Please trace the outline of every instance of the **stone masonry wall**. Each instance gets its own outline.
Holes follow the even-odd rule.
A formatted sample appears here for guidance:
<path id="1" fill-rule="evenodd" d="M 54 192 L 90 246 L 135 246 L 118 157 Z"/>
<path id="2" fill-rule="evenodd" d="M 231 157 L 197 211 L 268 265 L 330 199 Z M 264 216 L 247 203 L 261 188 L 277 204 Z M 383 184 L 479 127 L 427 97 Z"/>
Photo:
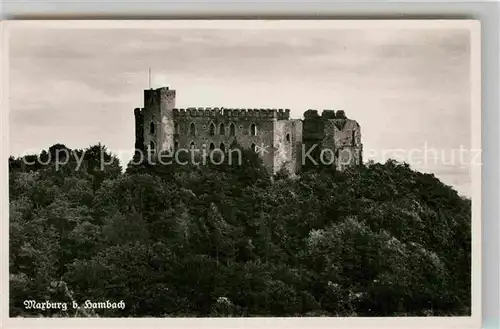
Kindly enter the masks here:
<path id="1" fill-rule="evenodd" d="M 329 110 L 323 111 L 321 118 L 315 110 L 308 110 L 305 115 L 303 134 L 304 143 L 307 150 L 313 149 L 314 151 L 309 153 L 316 162 L 326 165 L 335 165 L 338 170 L 342 170 L 347 166 L 354 165 L 362 163 L 362 149 L 360 125 L 354 120 L 348 119 L 343 111 L 336 112 Z"/>
<path id="2" fill-rule="evenodd" d="M 179 148 L 189 149 L 192 145 L 197 149 L 221 149 L 227 152 L 231 147 L 254 148 L 261 156 L 264 164 L 269 171 L 275 173 L 284 168 L 292 175 L 300 172 L 306 159 L 301 156 L 313 147 L 312 157 L 319 161 L 321 149 L 329 149 L 323 153 L 323 161 L 334 163 L 340 171 L 344 166 L 362 163 L 362 150 L 360 126 L 356 121 L 348 119 L 343 111 L 324 110 L 321 117 L 315 109 L 304 112 L 304 120 L 290 120 L 290 109 L 240 109 L 218 108 L 197 108 L 179 109 L 175 108 L 176 92 L 167 87 L 153 90 L 144 90 L 144 109 L 134 109 L 136 124 L 136 149 L 149 150 L 150 142 L 154 143 L 156 151 L 172 150 Z M 255 125 L 255 135 L 251 127 Z M 194 124 L 194 132 L 190 128 Z"/>
<path id="3" fill-rule="evenodd" d="M 143 109 L 139 108 L 135 108 L 137 109 L 134 109 L 135 123 L 135 149 L 138 150 L 144 151 L 144 118 Z"/>
<path id="4" fill-rule="evenodd" d="M 159 137 L 158 145 L 162 146 L 158 149 L 164 150 L 168 150 L 172 151 L 174 148 L 174 136 L 175 132 L 174 117 L 173 109 L 175 108 L 175 98 L 176 94 L 175 90 L 170 90 L 167 88 L 161 88 L 160 91 L 160 108 L 161 124 L 160 128 L 158 132 L 160 136 Z"/>
<path id="5" fill-rule="evenodd" d="M 301 162 L 300 160 L 302 140 L 302 120 L 281 120 L 276 121 L 274 133 L 274 164 L 273 168 L 274 172 L 278 172 L 279 170 L 284 169 L 290 174 L 294 175 L 300 171 L 300 166 Z"/>
<path id="6" fill-rule="evenodd" d="M 337 169 L 342 170 L 347 166 L 355 165 L 360 163 L 359 159 L 361 155 L 360 150 L 361 133 L 359 124 L 356 121 L 348 119 L 336 119 L 332 120 L 328 120 L 333 122 L 333 126 L 331 130 L 327 130 L 333 138 L 337 154 Z"/>
<path id="7" fill-rule="evenodd" d="M 160 116 L 160 99 L 153 93 L 148 93 L 147 94 L 145 90 L 144 101 L 144 109 L 142 110 L 143 128 L 143 138 L 144 150 L 148 150 L 152 141 L 157 149 L 161 142 L 161 136 L 158 132 L 159 128 Z M 151 124 L 155 125 L 154 126 L 154 133 L 151 133 Z"/>
<path id="8" fill-rule="evenodd" d="M 191 144 L 194 143 L 195 150 L 205 148 L 209 150 L 212 143 L 214 148 L 229 150 L 232 146 L 237 144 L 240 147 L 249 149 L 253 145 L 257 147 L 257 151 L 262 146 L 267 147 L 271 146 L 273 142 L 274 122 L 273 118 L 266 120 L 259 120 L 249 117 L 239 117 L 229 118 L 221 116 L 212 117 L 194 116 L 196 117 L 185 116 L 181 117 L 176 117 L 174 120 L 177 131 L 175 135 L 175 145 L 179 148 L 189 149 Z M 268 153 L 264 153 L 262 158 L 265 166 L 271 169 L 273 162 L 272 154 Z M 256 128 L 256 134 L 252 136 L 251 129 L 253 123 Z M 190 128 L 193 123 L 195 130 L 194 135 L 191 133 Z M 234 134 L 231 134 L 231 125 L 234 125 Z M 213 135 L 210 127 L 213 123 L 214 126 Z M 221 133 L 221 124 L 223 124 L 223 133 Z"/>

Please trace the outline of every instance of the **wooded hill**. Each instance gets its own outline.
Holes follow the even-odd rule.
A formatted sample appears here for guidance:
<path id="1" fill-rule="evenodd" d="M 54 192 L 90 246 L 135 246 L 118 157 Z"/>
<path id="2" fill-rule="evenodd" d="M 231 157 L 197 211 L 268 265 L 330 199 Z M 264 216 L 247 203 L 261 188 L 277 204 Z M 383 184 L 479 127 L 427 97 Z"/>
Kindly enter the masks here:
<path id="1" fill-rule="evenodd" d="M 10 316 L 99 316 L 103 317 L 178 316 L 385 316 L 470 315 L 471 295 L 471 202 L 432 175 L 415 172 L 408 165 L 390 161 L 384 164 L 370 163 L 340 172 L 325 168 L 310 168 L 294 180 L 281 173 L 271 179 L 255 154 L 244 151 L 244 164 L 240 166 L 151 165 L 131 166 L 123 172 L 118 161 L 99 170 L 102 151 L 108 161 L 114 157 L 102 145 L 96 145 L 84 150 L 74 150 L 75 154 L 84 155 L 83 166 L 78 171 L 74 160 L 56 170 L 55 163 L 26 165 L 21 158 L 9 158 L 10 236 Z M 82 302 L 88 299 L 94 301 L 126 302 L 125 310 L 102 310 L 93 312 L 25 310 L 23 300 Z M 28 156 L 26 160 L 47 159 L 65 146 L 58 143 L 39 155 Z"/>

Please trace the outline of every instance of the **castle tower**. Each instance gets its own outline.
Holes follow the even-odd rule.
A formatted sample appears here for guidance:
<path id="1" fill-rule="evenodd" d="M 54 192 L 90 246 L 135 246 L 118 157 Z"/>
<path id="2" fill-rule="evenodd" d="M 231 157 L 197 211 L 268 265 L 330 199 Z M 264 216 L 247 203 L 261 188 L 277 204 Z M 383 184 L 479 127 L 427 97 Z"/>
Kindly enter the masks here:
<path id="1" fill-rule="evenodd" d="M 338 170 L 342 170 L 349 166 L 362 164 L 362 154 L 361 131 L 359 123 L 357 121 L 347 118 L 344 111 L 340 110 L 336 112 L 329 110 L 324 110 L 321 117 L 316 110 L 309 110 L 304 113 L 303 136 L 303 140 L 306 150 L 313 150 L 309 153 L 311 158 L 318 163 L 329 165 L 334 165 Z"/>
<path id="2" fill-rule="evenodd" d="M 176 94 L 175 90 L 170 90 L 167 86 L 163 88 L 144 90 L 144 108 L 141 110 L 135 109 L 136 129 L 136 148 L 143 150 L 150 150 L 154 152 L 173 150 L 174 144 L 174 117 L 173 110 L 175 106 L 175 98 Z"/>

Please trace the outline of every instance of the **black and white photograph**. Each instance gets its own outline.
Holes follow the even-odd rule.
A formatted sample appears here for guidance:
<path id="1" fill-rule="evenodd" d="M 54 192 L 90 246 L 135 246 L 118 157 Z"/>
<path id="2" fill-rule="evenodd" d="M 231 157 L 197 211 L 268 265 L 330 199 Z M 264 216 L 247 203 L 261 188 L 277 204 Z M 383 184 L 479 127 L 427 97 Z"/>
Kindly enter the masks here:
<path id="1" fill-rule="evenodd" d="M 175 21 L 44 21 L 4 23 L 2 30 L 6 93 L 8 132 L 1 151 L 8 166 L 8 182 L 4 182 L 8 205 L 7 231 L 1 233 L 8 243 L 8 317 L 13 318 L 312 318 L 469 318 L 479 316 L 481 161 L 479 22 L 470 20 L 368 21 L 291 21 L 281 20 Z"/>

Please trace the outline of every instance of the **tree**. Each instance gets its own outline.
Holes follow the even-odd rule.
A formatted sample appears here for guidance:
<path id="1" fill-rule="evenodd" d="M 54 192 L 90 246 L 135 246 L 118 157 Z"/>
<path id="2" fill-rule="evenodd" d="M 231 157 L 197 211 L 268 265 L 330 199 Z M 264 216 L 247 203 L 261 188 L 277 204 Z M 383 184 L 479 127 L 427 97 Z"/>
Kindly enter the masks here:
<path id="1" fill-rule="evenodd" d="M 116 158 L 103 146 L 98 144 L 83 150 L 72 150 L 62 144 L 56 144 L 37 155 L 9 159 L 10 311 L 11 316 L 39 315 L 24 308 L 23 301 L 27 299 L 50 300 L 125 300 L 125 310 L 100 310 L 93 314 L 51 312 L 41 316 L 383 316 L 410 315 L 470 315 L 471 200 L 462 197 L 432 175 L 416 172 L 408 165 L 392 161 L 355 166 L 340 172 L 326 168 L 310 168 L 298 177 L 270 177 L 256 153 L 247 150 L 242 152 L 242 164 L 225 162 L 221 165 L 171 165 L 149 164 L 129 166 L 123 174 Z M 66 164 L 57 165 L 48 159 L 59 154 Z M 42 159 L 46 164 L 26 164 L 25 160 Z"/>

